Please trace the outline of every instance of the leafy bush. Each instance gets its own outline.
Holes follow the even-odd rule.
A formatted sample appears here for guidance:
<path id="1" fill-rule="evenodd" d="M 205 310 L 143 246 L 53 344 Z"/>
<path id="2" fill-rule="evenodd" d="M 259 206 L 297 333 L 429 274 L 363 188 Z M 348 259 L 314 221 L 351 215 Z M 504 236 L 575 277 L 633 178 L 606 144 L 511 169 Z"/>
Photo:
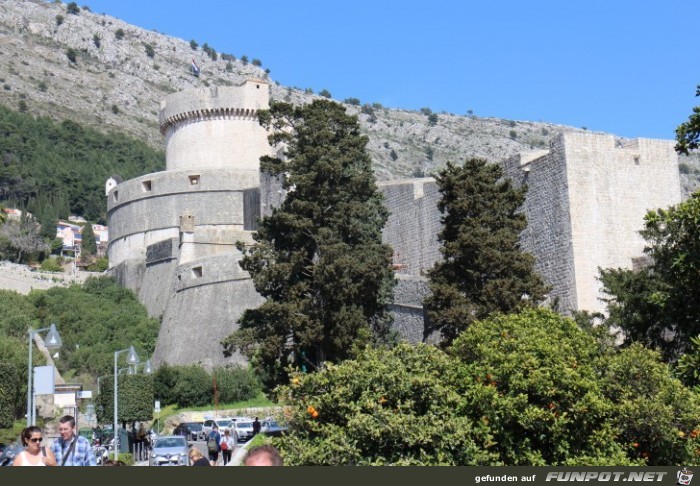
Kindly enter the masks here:
<path id="1" fill-rule="evenodd" d="M 113 369 L 113 354 L 115 350 L 128 348 L 132 344 L 141 357 L 152 355 L 160 325 L 159 321 L 149 317 L 145 309 L 131 290 L 119 286 L 114 279 L 107 277 L 92 277 L 82 285 L 73 285 L 67 288 L 55 287 L 46 291 L 33 291 L 27 298 L 34 308 L 33 315 L 40 316 L 44 323 L 56 322 L 63 341 L 61 352 L 61 359 L 55 363 L 62 373 L 72 369 L 79 373 L 89 373 L 97 376 L 111 373 Z"/>
<path id="2" fill-rule="evenodd" d="M 124 38 L 125 34 L 124 30 L 120 28 L 115 31 L 115 36 L 116 40 L 121 40 Z"/>
<path id="3" fill-rule="evenodd" d="M 41 264 L 40 268 L 42 271 L 53 272 L 63 272 L 63 267 L 58 263 L 56 259 L 52 258 L 46 258 Z"/>
<path id="4" fill-rule="evenodd" d="M 66 10 L 68 14 L 77 15 L 80 13 L 80 9 L 77 4 L 76 2 L 71 2 L 67 4 L 66 9 Z"/>
<path id="5" fill-rule="evenodd" d="M 55 19 L 56 21 L 56 25 L 57 27 L 61 25 L 64 21 L 64 17 L 61 15 L 56 15 Z"/>
<path id="6" fill-rule="evenodd" d="M 153 416 L 154 390 L 154 380 L 152 375 L 136 374 L 132 375 L 120 374 L 118 378 L 118 422 L 129 422 L 151 420 Z M 97 397 L 96 404 L 97 418 L 100 423 L 112 423 L 114 419 L 114 384 L 113 379 L 106 379 L 101 382 L 100 393 Z"/>
<path id="7" fill-rule="evenodd" d="M 331 93 L 326 89 L 321 89 L 323 90 L 319 91 L 319 96 L 321 96 L 327 98 L 331 98 Z"/>
<path id="8" fill-rule="evenodd" d="M 439 120 L 438 115 L 434 113 L 430 113 L 432 114 L 428 115 L 428 122 L 429 126 L 436 126 Z"/>
<path id="9" fill-rule="evenodd" d="M 155 55 L 155 51 L 153 45 L 149 43 L 145 44 L 144 45 L 145 51 L 147 56 L 151 58 L 153 58 Z"/>
<path id="10" fill-rule="evenodd" d="M 95 263 L 87 267 L 87 270 L 91 272 L 103 272 L 107 270 L 109 266 L 108 258 L 104 257 L 101 257 L 96 259 Z"/>
<path id="11" fill-rule="evenodd" d="M 203 367 L 196 365 L 178 367 L 178 380 L 174 390 L 174 394 L 177 404 L 181 407 L 203 406 L 213 402 L 212 378 Z"/>
<path id="12" fill-rule="evenodd" d="M 262 66 L 262 62 L 258 59 L 257 58 L 253 58 L 251 62 L 252 65 L 257 67 L 261 67 Z"/>
<path id="13" fill-rule="evenodd" d="M 231 403 L 248 400 L 257 397 L 261 391 L 261 385 L 256 377 L 249 369 L 240 367 L 232 368 L 218 368 L 214 369 L 213 374 L 216 380 L 217 389 L 219 393 L 219 401 L 222 403 Z"/>
<path id="14" fill-rule="evenodd" d="M 100 34 L 95 33 L 93 36 L 93 42 L 95 46 L 95 47 L 99 49 L 101 46 L 101 39 L 99 35 Z"/>
<path id="15" fill-rule="evenodd" d="M 355 106 L 359 106 L 360 104 L 360 100 L 357 98 L 351 97 L 352 98 L 347 98 L 342 102 Z"/>
<path id="16" fill-rule="evenodd" d="M 191 40 L 189 44 L 192 50 L 196 51 L 198 47 L 198 43 L 193 39 L 194 40 Z"/>
<path id="17" fill-rule="evenodd" d="M 77 52 L 76 50 L 72 48 L 68 48 L 66 51 L 66 55 L 68 59 L 71 63 L 76 63 L 77 59 Z"/>
<path id="18" fill-rule="evenodd" d="M 391 350 L 366 348 L 357 359 L 326 367 L 323 371 L 310 375 L 292 372 L 290 385 L 278 388 L 280 398 L 289 406 L 290 434 L 276 440 L 288 465 L 410 464 L 501 465 L 679 465 L 696 463 L 700 444 L 700 398 L 671 376 L 669 367 L 660 361 L 658 354 L 637 345 L 619 351 L 580 329 L 575 322 L 547 310 L 531 310 L 515 315 L 504 315 L 473 323 L 446 353 L 432 346 L 402 344 Z"/>
<path id="19" fill-rule="evenodd" d="M 0 428 L 7 428 L 12 427 L 15 419 L 15 410 L 17 391 L 19 388 L 19 382 L 18 377 L 21 376 L 15 364 L 4 362 L 0 362 Z"/>
<path id="20" fill-rule="evenodd" d="M 279 439 L 278 444 L 287 465 L 462 465 L 495 464 L 498 456 L 489 451 L 492 441 L 486 422 L 471 422 L 463 413 L 468 404 L 458 391 L 460 365 L 456 360 L 433 346 L 402 344 L 391 350 L 367 348 L 357 359 L 326 367 L 323 371 L 309 375 L 293 373 L 290 385 L 280 388 L 280 397 L 288 397 L 291 414 L 289 424 L 293 432 Z"/>

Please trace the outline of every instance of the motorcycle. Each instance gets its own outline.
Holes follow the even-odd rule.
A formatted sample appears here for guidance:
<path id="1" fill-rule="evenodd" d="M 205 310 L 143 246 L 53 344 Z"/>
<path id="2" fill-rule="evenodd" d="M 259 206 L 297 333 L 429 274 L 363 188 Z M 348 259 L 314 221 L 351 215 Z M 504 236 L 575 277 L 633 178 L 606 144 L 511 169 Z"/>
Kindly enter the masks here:
<path id="1" fill-rule="evenodd" d="M 100 444 L 100 441 L 96 441 L 96 443 L 93 447 L 93 453 L 95 457 L 97 465 L 102 465 L 109 458 L 112 453 L 114 446 L 114 439 L 112 438 L 108 440 L 103 444 Z"/>

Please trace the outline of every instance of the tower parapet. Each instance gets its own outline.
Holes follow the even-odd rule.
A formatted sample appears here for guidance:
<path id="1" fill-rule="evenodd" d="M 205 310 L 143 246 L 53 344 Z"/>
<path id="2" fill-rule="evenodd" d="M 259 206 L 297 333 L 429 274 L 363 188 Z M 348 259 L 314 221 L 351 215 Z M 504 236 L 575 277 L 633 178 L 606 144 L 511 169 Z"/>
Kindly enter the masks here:
<path id="1" fill-rule="evenodd" d="M 259 170 L 259 156 L 270 152 L 266 131 L 258 124 L 257 115 L 259 111 L 269 109 L 269 85 L 265 80 L 253 79 L 247 80 L 237 86 L 204 88 L 176 93 L 169 96 L 162 102 L 159 119 L 161 131 L 165 137 L 166 159 L 166 170 L 205 168 L 249 169 Z"/>

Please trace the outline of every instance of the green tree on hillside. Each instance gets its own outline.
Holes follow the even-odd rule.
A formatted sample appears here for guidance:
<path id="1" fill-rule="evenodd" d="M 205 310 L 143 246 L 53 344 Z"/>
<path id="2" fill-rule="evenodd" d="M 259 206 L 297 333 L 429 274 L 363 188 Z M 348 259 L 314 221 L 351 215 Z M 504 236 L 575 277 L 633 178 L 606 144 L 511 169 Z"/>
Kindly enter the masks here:
<path id="1" fill-rule="evenodd" d="M 639 271 L 624 269 L 603 269 L 600 274 L 604 292 L 608 294 L 608 324 L 622 329 L 628 343 L 638 342 L 661 351 L 666 359 L 675 361 L 691 346 L 691 338 L 700 334 L 700 302 L 697 297 L 700 293 L 700 205 L 700 192 L 696 192 L 688 200 L 666 209 L 658 209 L 647 213 L 641 234 L 646 241 L 645 253 L 651 257 L 651 265 Z"/>
<path id="2" fill-rule="evenodd" d="M 94 233 L 92 226 L 92 223 L 88 222 L 82 227 L 81 240 L 81 259 L 88 260 L 95 256 L 97 252 L 97 246 Z"/>
<path id="3" fill-rule="evenodd" d="M 676 130 L 676 137 L 677 143 L 675 149 L 680 153 L 687 154 L 692 150 L 697 150 L 700 143 L 700 106 L 693 107 L 693 114 L 689 116 L 688 121 L 678 126 Z M 700 85 L 697 85 L 696 96 L 700 96 Z"/>
<path id="4" fill-rule="evenodd" d="M 442 257 L 428 273 L 431 293 L 424 302 L 428 316 L 448 344 L 472 322 L 495 312 L 508 313 L 542 301 L 547 289 L 539 275 L 534 272 L 534 257 L 520 250 L 519 238 L 527 223 L 524 215 L 518 211 L 525 199 L 526 187 L 515 189 L 509 180 L 503 180 L 503 173 L 500 167 L 480 159 L 469 159 L 462 167 L 450 163 L 435 177 L 442 197 L 437 205 L 442 214 L 443 227 L 438 236 L 441 246 Z"/>
<path id="5" fill-rule="evenodd" d="M 164 168 L 164 152 L 151 149 L 145 143 L 118 133 L 106 135 L 69 120 L 56 122 L 44 117 L 36 117 L 0 107 L 0 200 L 9 201 L 17 207 L 42 200 L 53 205 L 60 217 L 67 217 L 69 210 L 92 221 L 104 223 L 106 219 L 106 207 L 104 197 L 104 184 L 106 179 L 116 172 L 126 180 Z"/>
<path id="6" fill-rule="evenodd" d="M 270 111 L 260 114 L 261 124 L 272 131 L 270 142 L 275 147 L 286 146 L 286 158 L 261 157 L 261 169 L 281 177 L 288 194 L 282 205 L 261 221 L 252 247 L 239 246 L 244 255 L 240 266 L 251 274 L 257 291 L 268 300 L 259 307 L 246 311 L 240 320 L 240 329 L 223 342 L 226 354 L 238 348 L 257 365 L 267 386 L 272 386 L 285 380 L 284 368 L 292 363 L 313 372 L 326 362 L 337 362 L 352 355 L 354 345 L 369 342 L 373 336 L 386 336 L 389 321 L 386 307 L 392 293 L 394 278 L 391 268 L 392 249 L 381 242 L 381 231 L 388 217 L 381 194 L 377 189 L 370 158 L 366 150 L 367 137 L 363 136 L 356 116 L 347 115 L 343 106 L 327 100 L 317 100 L 299 108 L 285 103 L 272 103 Z"/>

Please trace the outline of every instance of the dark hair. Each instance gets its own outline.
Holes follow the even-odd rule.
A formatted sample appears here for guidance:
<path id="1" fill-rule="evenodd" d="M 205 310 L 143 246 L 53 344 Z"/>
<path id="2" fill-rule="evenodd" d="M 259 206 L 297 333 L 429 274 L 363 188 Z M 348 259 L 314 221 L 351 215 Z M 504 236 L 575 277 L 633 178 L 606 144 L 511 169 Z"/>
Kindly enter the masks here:
<path id="1" fill-rule="evenodd" d="M 75 419 L 73 416 L 69 415 L 65 415 L 59 419 L 59 423 L 63 424 L 68 423 L 70 423 L 71 427 L 75 429 Z"/>
<path id="2" fill-rule="evenodd" d="M 263 455 L 268 457 L 271 466 L 283 466 L 283 460 L 278 450 L 274 447 L 270 445 L 260 445 L 252 448 L 248 451 L 243 461 L 243 464 L 246 465 L 249 460 L 255 457 Z"/>
<path id="3" fill-rule="evenodd" d="M 37 426 L 30 426 L 25 428 L 24 428 L 21 433 L 21 439 L 22 443 L 26 446 L 33 433 L 43 433 L 41 428 Z"/>
<path id="4" fill-rule="evenodd" d="M 126 466 L 126 463 L 120 460 L 114 461 L 115 460 L 111 460 L 107 459 L 109 460 L 105 460 L 102 465 L 105 466 Z"/>

